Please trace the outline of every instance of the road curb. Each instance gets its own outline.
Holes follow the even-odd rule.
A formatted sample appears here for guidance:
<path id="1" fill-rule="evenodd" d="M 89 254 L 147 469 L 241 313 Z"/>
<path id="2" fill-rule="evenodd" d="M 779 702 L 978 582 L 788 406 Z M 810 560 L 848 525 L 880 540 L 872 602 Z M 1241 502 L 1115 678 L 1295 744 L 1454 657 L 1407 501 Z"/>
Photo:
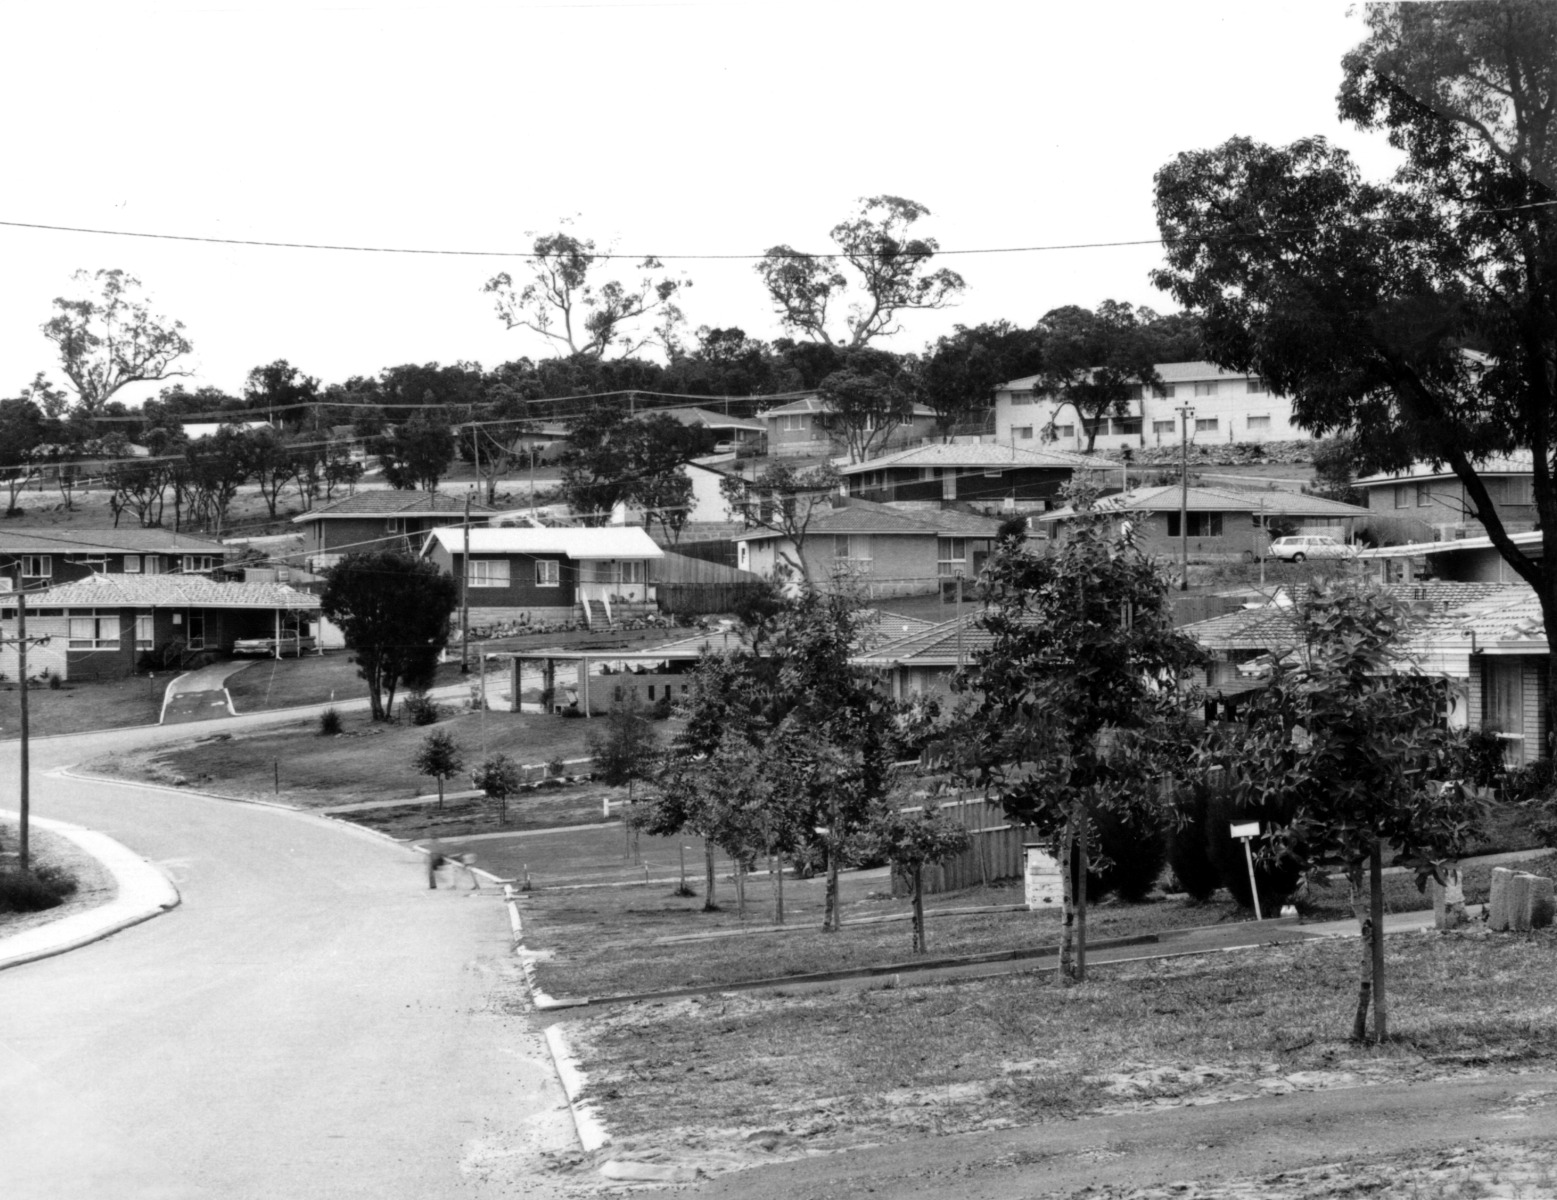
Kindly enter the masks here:
<path id="1" fill-rule="evenodd" d="M 99 862 L 114 878 L 118 894 L 105 904 L 28 929 L 0 941 L 0 970 L 59 955 L 95 942 L 160 915 L 178 906 L 182 899 L 176 887 L 160 869 L 107 835 L 68 823 L 33 817 L 30 823 L 68 839 Z M 6 816 L 20 817 L 7 811 Z"/>
<path id="2" fill-rule="evenodd" d="M 609 1133 L 592 1105 L 580 1100 L 586 1081 L 561 1027 L 555 1024 L 545 1028 L 545 1037 L 572 1113 L 580 1142 L 586 1153 L 594 1153 L 611 1142 Z"/>

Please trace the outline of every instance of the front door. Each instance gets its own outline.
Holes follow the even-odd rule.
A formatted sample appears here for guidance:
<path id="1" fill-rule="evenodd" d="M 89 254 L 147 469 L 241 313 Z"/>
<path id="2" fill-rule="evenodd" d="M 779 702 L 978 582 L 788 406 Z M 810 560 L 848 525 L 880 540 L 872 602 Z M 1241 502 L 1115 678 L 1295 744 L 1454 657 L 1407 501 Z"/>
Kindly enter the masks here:
<path id="1" fill-rule="evenodd" d="M 1522 765 L 1526 760 L 1522 673 L 1522 662 L 1517 659 L 1490 659 L 1484 660 L 1485 717 L 1484 725 L 1496 731 L 1504 743 L 1505 761 L 1511 766 Z"/>
<path id="2" fill-rule="evenodd" d="M 187 650 L 203 650 L 205 641 L 205 615 L 203 611 L 197 610 L 189 610 L 187 618 Z"/>

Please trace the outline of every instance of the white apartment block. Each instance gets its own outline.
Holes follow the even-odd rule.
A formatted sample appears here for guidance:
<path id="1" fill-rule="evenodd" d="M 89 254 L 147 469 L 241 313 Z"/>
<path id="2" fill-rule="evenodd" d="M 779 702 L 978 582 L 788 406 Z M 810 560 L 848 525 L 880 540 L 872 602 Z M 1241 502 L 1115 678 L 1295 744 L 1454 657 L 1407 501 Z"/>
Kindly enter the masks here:
<path id="1" fill-rule="evenodd" d="M 1307 439 L 1312 435 L 1293 426 L 1291 400 L 1271 392 L 1259 377 L 1227 371 L 1205 361 L 1155 364 L 1162 383 L 1159 388 L 1136 387 L 1126 413 L 1099 419 L 1094 448 L 1100 450 L 1179 444 L 1186 421 L 1189 444 L 1248 443 Z M 997 441 L 1020 447 L 1086 450 L 1087 430 L 1074 406 L 1035 391 L 1036 375 L 1004 383 L 995 394 L 995 428 Z"/>

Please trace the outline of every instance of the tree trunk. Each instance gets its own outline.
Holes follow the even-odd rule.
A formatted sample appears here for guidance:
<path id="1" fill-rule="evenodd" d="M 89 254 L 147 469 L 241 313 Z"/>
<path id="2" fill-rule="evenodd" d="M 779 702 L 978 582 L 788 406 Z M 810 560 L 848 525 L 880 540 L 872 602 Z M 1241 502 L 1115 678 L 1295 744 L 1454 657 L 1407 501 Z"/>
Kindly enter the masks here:
<path id="1" fill-rule="evenodd" d="M 735 883 L 737 895 L 737 912 L 738 918 L 744 921 L 745 915 L 745 878 L 746 872 L 744 862 L 738 858 L 735 864 Z"/>
<path id="2" fill-rule="evenodd" d="M 827 852 L 824 917 L 823 932 L 838 932 L 841 928 L 841 915 L 839 905 L 839 866 L 834 837 L 829 836 Z"/>
<path id="3" fill-rule="evenodd" d="M 444 778 L 441 774 L 437 776 L 438 798 L 438 808 L 442 810 L 444 802 Z"/>
<path id="4" fill-rule="evenodd" d="M 1062 982 L 1075 982 L 1075 901 L 1074 874 L 1071 863 L 1073 840 L 1073 825 L 1068 819 L 1061 834 L 1060 860 L 1062 864 L 1062 932 L 1059 960 L 1059 972 Z"/>
<path id="5" fill-rule="evenodd" d="M 715 902 L 715 884 L 716 876 L 714 848 L 711 842 L 705 837 L 704 841 L 705 857 L 705 902 L 703 908 L 704 912 L 717 911 L 717 906 Z"/>
<path id="6" fill-rule="evenodd" d="M 1371 918 L 1363 918 L 1361 925 L 1361 965 L 1357 1006 L 1355 1011 L 1352 1037 L 1354 1041 L 1361 1042 L 1366 1040 L 1368 1011 L 1371 998 L 1371 963 L 1372 923 Z"/>
<path id="7" fill-rule="evenodd" d="M 774 891 L 774 924 L 782 926 L 784 922 L 783 899 L 782 858 L 775 854 L 769 854 L 770 877 Z"/>
<path id="8" fill-rule="evenodd" d="M 913 917 L 913 953 L 922 954 L 927 950 L 924 923 L 922 865 L 915 863 L 911 870 Z"/>
<path id="9" fill-rule="evenodd" d="M 1381 1044 L 1388 1040 L 1385 980 L 1383 904 L 1382 887 L 1382 844 L 1375 839 L 1370 856 L 1370 920 L 1371 926 L 1370 949 L 1374 1019 L 1374 1041 Z"/>
<path id="10" fill-rule="evenodd" d="M 1084 817 L 1078 837 L 1079 867 L 1077 883 L 1079 894 L 1076 898 L 1076 963 L 1075 978 L 1077 982 L 1084 982 L 1086 977 L 1087 876 L 1089 863 L 1086 830 L 1086 822 Z"/>

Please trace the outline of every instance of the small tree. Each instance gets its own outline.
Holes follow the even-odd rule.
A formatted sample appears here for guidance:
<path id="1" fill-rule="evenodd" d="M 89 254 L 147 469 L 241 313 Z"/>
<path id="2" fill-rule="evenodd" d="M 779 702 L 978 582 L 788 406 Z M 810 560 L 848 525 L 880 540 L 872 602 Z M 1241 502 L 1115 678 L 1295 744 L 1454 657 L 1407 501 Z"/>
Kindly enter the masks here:
<path id="1" fill-rule="evenodd" d="M 594 761 L 594 775 L 610 787 L 628 786 L 630 803 L 635 782 L 652 778 L 657 770 L 657 735 L 651 723 L 643 715 L 635 692 L 629 694 L 626 700 L 613 706 L 608 716 L 603 733 L 591 732 L 587 740 L 587 748 Z"/>
<path id="2" fill-rule="evenodd" d="M 438 655 L 448 639 L 448 620 L 457 601 L 457 585 L 432 563 L 389 551 L 351 553 L 327 571 L 320 611 L 342 629 L 347 647 L 354 651 L 360 675 L 368 684 L 372 720 L 389 720 L 395 693 L 400 684 L 425 687 L 435 672 Z"/>
<path id="3" fill-rule="evenodd" d="M 439 809 L 443 808 L 445 781 L 465 769 L 459 744 L 448 731 L 432 731 L 420 745 L 413 760 L 413 765 L 420 774 L 434 776 L 437 781 Z"/>
<path id="4" fill-rule="evenodd" d="M 395 489 L 436 491 L 439 480 L 449 471 L 456 447 L 455 433 L 446 417 L 437 410 L 420 410 L 393 431 L 374 440 L 371 447 L 378 458 L 385 480 Z"/>
<path id="5" fill-rule="evenodd" d="M 780 534 L 788 546 L 781 542 L 777 551 L 788 567 L 803 579 L 809 578 L 804 551 L 810 528 L 814 520 L 831 509 L 832 496 L 837 492 L 839 476 L 829 462 L 799 469 L 777 459 L 751 481 L 730 474 L 721 479 L 721 490 L 733 517 L 746 527 L 768 529 Z"/>
<path id="6" fill-rule="evenodd" d="M 913 913 L 913 953 L 926 953 L 923 900 L 923 871 L 926 866 L 937 865 L 968 848 L 970 838 L 966 828 L 939 808 L 926 803 L 917 813 L 885 806 L 876 813 L 867 829 L 867 835 L 876 848 L 899 870 L 907 875 L 911 889 Z"/>
<path id="7" fill-rule="evenodd" d="M 506 754 L 498 753 L 485 759 L 471 776 L 473 785 L 483 791 L 488 797 L 500 801 L 501 822 L 506 823 L 508 798 L 518 792 L 521 782 L 520 769 Z"/>
<path id="8" fill-rule="evenodd" d="M 1479 835 L 1484 803 L 1460 782 L 1470 770 L 1468 739 L 1445 728 L 1442 682 L 1416 672 L 1398 645 L 1410 621 L 1407 606 L 1387 595 L 1358 585 L 1317 586 L 1298 608 L 1299 638 L 1289 653 L 1280 655 L 1270 685 L 1250 697 L 1242 725 L 1227 728 L 1209 751 L 1234 773 L 1236 791 L 1246 803 L 1282 802 L 1296 806 L 1289 821 L 1266 832 L 1266 855 L 1296 859 L 1322 879 L 1324 864 L 1340 863 L 1357 895 L 1366 866 L 1369 900 L 1366 914 L 1357 906 L 1365 950 L 1353 1036 L 1362 1041 L 1371 1000 L 1376 1042 L 1388 1038 L 1383 931 L 1382 866 L 1387 846 L 1395 863 L 1414 870 L 1419 887 L 1438 875 L 1443 861 L 1462 856 Z"/>
<path id="9" fill-rule="evenodd" d="M 1148 325 L 1155 316 L 1149 309 L 1138 312 L 1129 304 L 1105 300 L 1095 312 L 1073 305 L 1049 311 L 1038 323 L 1044 338 L 1043 363 L 1038 375 L 1037 388 L 1072 406 L 1080 417 L 1086 436 L 1086 451 L 1090 453 L 1102 423 L 1109 417 L 1128 415 L 1130 401 L 1142 387 L 1160 384 L 1153 362 L 1160 344 Z"/>
<path id="10" fill-rule="evenodd" d="M 153 315 L 145 300 L 138 295 L 141 281 L 119 269 L 104 269 L 91 274 L 80 270 L 72 277 L 85 293 L 77 298 L 58 297 L 54 301 L 55 315 L 42 327 L 44 335 L 59 348 L 61 368 L 77 392 L 83 414 L 91 418 L 101 414 L 115 394 L 128 385 L 190 374 L 172 365 L 193 350 L 180 322 Z"/>
<path id="11" fill-rule="evenodd" d="M 1123 813 L 1156 805 L 1157 781 L 1183 699 L 1178 688 L 1179 675 L 1202 658 L 1194 643 L 1174 629 L 1166 580 L 1140 548 L 1127 524 L 1111 531 L 1107 521 L 1084 510 L 1058 548 L 1039 554 L 1015 537 L 1002 538 L 978 586 L 985 607 L 975 623 L 994 639 L 956 682 L 975 698 L 963 720 L 962 763 L 993 789 L 1012 820 L 1033 827 L 1056 844 L 1062 865 L 1079 858 L 1079 869 L 1063 869 L 1064 917 L 1060 964 L 1062 979 L 1085 978 L 1085 892 L 1073 884 L 1088 871 L 1088 831 L 1093 813 L 1109 808 Z"/>

